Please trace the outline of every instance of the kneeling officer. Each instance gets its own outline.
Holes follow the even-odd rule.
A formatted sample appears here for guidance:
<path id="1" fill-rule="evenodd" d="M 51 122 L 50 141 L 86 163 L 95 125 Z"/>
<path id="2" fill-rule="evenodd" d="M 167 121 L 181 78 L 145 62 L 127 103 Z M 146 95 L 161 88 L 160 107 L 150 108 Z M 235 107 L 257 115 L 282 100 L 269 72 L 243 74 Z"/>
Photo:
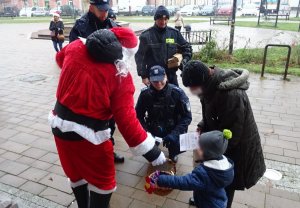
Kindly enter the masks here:
<path id="1" fill-rule="evenodd" d="M 178 158 L 177 156 L 180 152 L 179 135 L 187 132 L 187 131 L 192 119 L 189 100 L 183 90 L 176 86 L 167 82 L 167 78 L 165 70 L 163 67 L 156 65 L 151 68 L 149 76 L 150 78 L 150 86 L 143 89 L 142 90 L 137 102 L 136 107 L 137 116 L 144 129 L 152 134 L 153 136 L 162 138 L 164 146 L 168 147 L 169 153 L 169 157 L 173 162 L 177 162 Z"/>

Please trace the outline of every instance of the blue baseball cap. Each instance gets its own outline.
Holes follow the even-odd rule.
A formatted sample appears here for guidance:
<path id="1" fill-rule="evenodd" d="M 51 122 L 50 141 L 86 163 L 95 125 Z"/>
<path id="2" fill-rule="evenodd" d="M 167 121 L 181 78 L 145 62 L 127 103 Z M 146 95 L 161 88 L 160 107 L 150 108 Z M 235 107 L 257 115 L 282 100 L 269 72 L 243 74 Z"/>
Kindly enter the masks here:
<path id="1" fill-rule="evenodd" d="M 94 5 L 100 10 L 108 11 L 110 9 L 110 5 L 109 4 L 110 0 L 90 0 L 90 4 Z"/>
<path id="2" fill-rule="evenodd" d="M 159 81 L 163 81 L 165 77 L 166 73 L 164 68 L 158 65 L 154 66 L 150 68 L 149 78 L 150 76 L 150 81 L 152 82 Z"/>

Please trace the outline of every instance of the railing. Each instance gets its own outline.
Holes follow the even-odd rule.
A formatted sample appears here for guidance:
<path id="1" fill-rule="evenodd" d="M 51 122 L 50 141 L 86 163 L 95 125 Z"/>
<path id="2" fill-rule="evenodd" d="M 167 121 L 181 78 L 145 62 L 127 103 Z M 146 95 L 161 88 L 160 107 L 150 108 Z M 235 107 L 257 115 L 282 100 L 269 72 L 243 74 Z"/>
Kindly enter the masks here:
<path id="1" fill-rule="evenodd" d="M 269 44 L 265 46 L 264 53 L 263 62 L 262 66 L 261 77 L 265 76 L 264 75 L 265 68 L 266 62 L 267 53 L 268 47 L 284 47 L 288 48 L 288 52 L 285 66 L 284 79 L 285 81 L 287 76 L 289 64 L 291 52 L 291 46 L 289 45 L 273 44 Z"/>
<path id="2" fill-rule="evenodd" d="M 185 32 L 187 31 L 181 32 L 181 33 L 186 40 L 192 45 L 203 45 L 210 41 L 211 39 L 211 30 L 205 30 L 201 31 L 195 31 Z"/>

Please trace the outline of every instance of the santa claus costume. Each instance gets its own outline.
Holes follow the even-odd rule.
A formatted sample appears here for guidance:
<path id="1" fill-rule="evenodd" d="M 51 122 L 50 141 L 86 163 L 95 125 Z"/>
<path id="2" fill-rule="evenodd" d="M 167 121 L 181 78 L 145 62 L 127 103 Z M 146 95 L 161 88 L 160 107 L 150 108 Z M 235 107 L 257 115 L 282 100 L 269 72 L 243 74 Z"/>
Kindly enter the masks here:
<path id="1" fill-rule="evenodd" d="M 155 144 L 154 138 L 145 132 L 136 117 L 133 96 L 135 90 L 132 77 L 128 70 L 127 60 L 134 55 L 138 44 L 137 38 L 131 29 L 118 27 L 107 30 L 99 30 L 90 35 L 87 39 L 79 39 L 64 47 L 62 51 L 57 54 L 56 59 L 58 66 L 62 69 L 56 94 L 57 100 L 54 109 L 49 115 L 49 122 L 52 128 L 60 160 L 65 173 L 70 180 L 79 208 L 107 208 L 111 195 L 116 189 L 115 170 L 113 152 L 113 147 L 110 137 L 109 120 L 114 117 L 120 131 L 134 155 L 142 155 L 154 165 L 162 164 L 166 160 L 164 155 Z"/>

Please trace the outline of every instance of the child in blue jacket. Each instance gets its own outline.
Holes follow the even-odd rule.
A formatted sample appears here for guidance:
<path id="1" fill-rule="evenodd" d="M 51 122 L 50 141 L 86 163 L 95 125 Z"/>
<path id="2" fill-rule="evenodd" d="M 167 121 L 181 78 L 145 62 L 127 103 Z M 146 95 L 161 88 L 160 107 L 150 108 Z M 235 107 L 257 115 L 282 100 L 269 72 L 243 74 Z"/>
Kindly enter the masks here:
<path id="1" fill-rule="evenodd" d="M 229 138 L 231 138 L 231 132 L 228 130 L 224 130 L 224 133 L 217 131 L 213 131 L 202 134 L 199 139 L 199 147 L 197 152 L 202 163 L 197 167 L 191 173 L 184 176 L 177 176 L 161 175 L 158 177 L 157 184 L 159 187 L 163 187 L 175 189 L 186 190 L 186 191 L 193 190 L 193 192 L 196 208 L 227 208 L 227 197 L 224 188 L 232 183 L 234 175 L 234 166 L 232 161 L 223 155 L 227 147 Z"/>

